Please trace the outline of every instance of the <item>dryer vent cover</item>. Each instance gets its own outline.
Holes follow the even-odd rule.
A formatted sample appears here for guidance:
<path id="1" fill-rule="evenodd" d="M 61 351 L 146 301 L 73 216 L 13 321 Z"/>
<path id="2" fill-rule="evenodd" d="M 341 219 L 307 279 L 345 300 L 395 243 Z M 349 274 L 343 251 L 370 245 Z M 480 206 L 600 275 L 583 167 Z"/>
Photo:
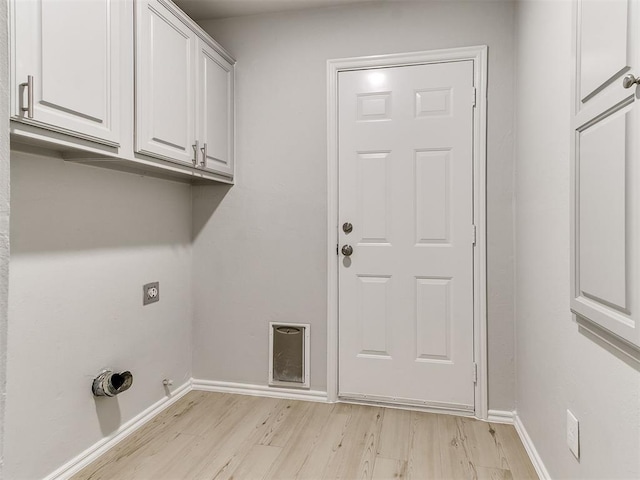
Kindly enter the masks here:
<path id="1" fill-rule="evenodd" d="M 310 329 L 308 324 L 296 324 L 270 323 L 270 363 L 269 384 L 273 386 L 284 386 L 309 387 L 309 333 Z"/>

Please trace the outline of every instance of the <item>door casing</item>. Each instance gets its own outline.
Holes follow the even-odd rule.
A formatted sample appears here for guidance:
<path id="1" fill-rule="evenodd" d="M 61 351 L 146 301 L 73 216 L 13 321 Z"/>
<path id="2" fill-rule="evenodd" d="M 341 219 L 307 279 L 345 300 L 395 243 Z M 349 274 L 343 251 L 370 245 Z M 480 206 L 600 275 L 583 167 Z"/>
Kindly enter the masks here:
<path id="1" fill-rule="evenodd" d="M 328 230 L 327 253 L 328 266 L 327 331 L 327 395 L 329 403 L 338 401 L 338 302 L 339 298 L 337 245 L 339 223 L 338 210 L 338 74 L 342 71 L 358 70 L 471 60 L 474 64 L 474 85 L 476 89 L 476 99 L 473 122 L 473 175 L 474 179 L 473 208 L 474 223 L 476 227 L 476 244 L 474 252 L 474 307 L 474 360 L 477 367 L 477 380 L 474 393 L 475 417 L 483 419 L 488 419 L 487 306 L 486 261 L 486 154 L 487 62 L 488 46 L 475 46 L 396 54 L 335 59 L 327 60 L 327 179 Z"/>

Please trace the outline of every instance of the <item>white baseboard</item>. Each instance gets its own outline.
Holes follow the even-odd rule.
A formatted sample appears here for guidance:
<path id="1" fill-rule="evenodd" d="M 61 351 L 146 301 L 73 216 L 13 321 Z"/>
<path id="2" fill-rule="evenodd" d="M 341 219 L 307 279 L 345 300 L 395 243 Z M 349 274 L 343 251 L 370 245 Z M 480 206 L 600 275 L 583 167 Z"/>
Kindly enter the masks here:
<path id="1" fill-rule="evenodd" d="M 215 392 L 241 394 L 246 395 L 287 399 L 312 401 L 326 403 L 328 402 L 327 392 L 314 390 L 301 390 L 289 388 L 273 387 L 265 385 L 250 384 L 192 379 L 192 390 Z"/>
<path id="2" fill-rule="evenodd" d="M 105 437 L 71 460 L 43 479 L 45 480 L 65 480 L 69 478 L 80 471 L 152 419 L 179 399 L 188 393 L 192 389 L 190 380 L 173 391 L 170 396 L 163 398 L 124 424 L 113 433 Z"/>
<path id="3" fill-rule="evenodd" d="M 517 432 L 538 475 L 541 480 L 551 480 L 551 477 L 535 447 L 518 414 L 514 411 L 514 425 Z"/>
<path id="4" fill-rule="evenodd" d="M 488 410 L 488 416 L 487 421 L 489 422 L 496 423 L 507 424 L 514 425 L 514 416 L 515 412 L 511 411 L 495 410 Z"/>

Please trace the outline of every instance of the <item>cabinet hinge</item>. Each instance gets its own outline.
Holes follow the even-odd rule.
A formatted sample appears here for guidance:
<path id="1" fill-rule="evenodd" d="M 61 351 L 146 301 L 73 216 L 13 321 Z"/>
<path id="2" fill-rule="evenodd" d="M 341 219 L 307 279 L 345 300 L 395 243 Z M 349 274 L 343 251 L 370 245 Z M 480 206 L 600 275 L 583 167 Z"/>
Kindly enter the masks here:
<path id="1" fill-rule="evenodd" d="M 477 229 L 475 225 L 472 225 L 472 245 L 475 246 L 477 242 Z"/>
<path id="2" fill-rule="evenodd" d="M 476 107 L 476 98 L 477 94 L 476 93 L 477 91 L 475 87 L 472 87 L 472 106 L 475 107 Z"/>
<path id="3" fill-rule="evenodd" d="M 477 385 L 478 375 L 477 363 L 475 363 L 474 361 L 473 366 L 473 383 Z"/>

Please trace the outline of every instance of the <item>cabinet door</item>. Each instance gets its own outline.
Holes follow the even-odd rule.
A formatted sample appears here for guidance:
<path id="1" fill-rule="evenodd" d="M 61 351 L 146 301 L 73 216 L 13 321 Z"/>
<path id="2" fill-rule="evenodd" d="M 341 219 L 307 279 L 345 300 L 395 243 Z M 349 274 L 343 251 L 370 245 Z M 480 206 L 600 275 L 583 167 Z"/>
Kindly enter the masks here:
<path id="1" fill-rule="evenodd" d="M 136 150 L 141 153 L 169 160 L 192 164 L 194 157 L 200 150 L 196 147 L 194 85 L 196 35 L 180 19 L 159 0 L 141 0 L 136 2 L 136 80 L 135 84 L 136 100 Z"/>
<path id="2" fill-rule="evenodd" d="M 121 2 L 106 0 L 40 0 L 30 1 L 14 0 L 11 5 L 12 11 L 13 44 L 12 93 L 12 113 L 14 119 L 110 145 L 119 145 L 119 42 L 122 34 L 120 16 Z M 27 87 L 28 77 L 32 77 L 31 90 Z M 33 98 L 30 111 L 25 111 L 29 105 L 29 97 Z"/>
<path id="3" fill-rule="evenodd" d="M 232 177 L 234 172 L 234 143 L 233 139 L 234 113 L 234 67 L 210 46 L 204 42 L 200 40 L 198 51 L 198 94 L 197 103 L 198 107 L 199 134 L 202 144 L 202 148 L 199 158 L 199 167 L 208 169 L 227 176 Z"/>
<path id="4" fill-rule="evenodd" d="M 640 113 L 637 100 L 640 96 L 640 86 L 622 81 L 624 76 L 640 76 L 640 3 L 632 0 L 579 0 L 576 4 L 575 55 L 572 160 L 572 265 L 571 308 L 583 325 L 585 320 L 635 345 L 640 347 L 640 217 L 638 208 L 640 197 L 640 168 L 637 161 L 640 154 L 638 135 L 640 131 Z"/>

